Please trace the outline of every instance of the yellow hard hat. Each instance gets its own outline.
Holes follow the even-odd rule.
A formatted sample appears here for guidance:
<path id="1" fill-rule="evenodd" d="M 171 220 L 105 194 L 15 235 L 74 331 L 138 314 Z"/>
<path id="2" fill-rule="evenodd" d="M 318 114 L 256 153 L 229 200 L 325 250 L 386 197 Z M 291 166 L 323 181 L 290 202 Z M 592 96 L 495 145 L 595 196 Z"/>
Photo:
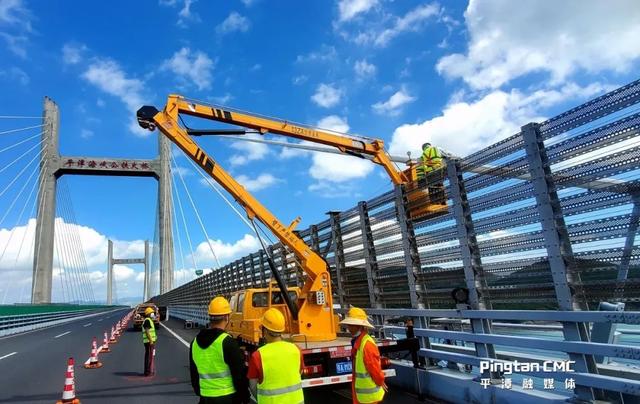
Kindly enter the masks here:
<path id="1" fill-rule="evenodd" d="M 154 312 L 154 309 L 151 307 L 147 307 L 144 312 L 145 315 L 148 315 Z"/>
<path id="2" fill-rule="evenodd" d="M 262 317 L 261 322 L 262 326 L 266 328 L 271 331 L 280 333 L 285 331 L 285 319 L 283 314 L 279 310 L 274 308 L 271 308 L 266 311 Z"/>
<path id="3" fill-rule="evenodd" d="M 349 308 L 349 310 L 345 319 L 340 322 L 341 325 L 350 325 L 363 326 L 369 328 L 375 328 L 368 320 L 367 314 L 363 309 L 355 307 Z"/>
<path id="4" fill-rule="evenodd" d="M 208 314 L 211 316 L 219 316 L 226 315 L 231 313 L 231 308 L 229 303 L 226 298 L 222 297 L 223 296 L 219 296 L 212 299 L 208 307 Z"/>

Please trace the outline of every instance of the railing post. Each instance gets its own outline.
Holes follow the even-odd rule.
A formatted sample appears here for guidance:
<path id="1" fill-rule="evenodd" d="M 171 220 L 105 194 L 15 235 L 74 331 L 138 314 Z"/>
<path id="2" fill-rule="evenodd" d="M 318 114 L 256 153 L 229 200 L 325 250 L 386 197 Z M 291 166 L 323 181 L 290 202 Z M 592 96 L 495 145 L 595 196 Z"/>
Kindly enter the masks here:
<path id="1" fill-rule="evenodd" d="M 407 274 L 407 278 L 411 308 L 421 309 L 425 308 L 425 300 L 427 308 L 430 308 L 428 297 L 422 300 L 422 295 L 423 291 L 421 286 L 417 281 L 418 274 L 421 268 L 421 264 L 412 222 L 407 213 L 407 206 L 408 204 L 405 190 L 402 185 L 397 185 L 394 190 L 395 194 L 395 205 L 397 218 L 400 229 L 404 261 Z"/>
<path id="2" fill-rule="evenodd" d="M 530 123 L 521 128 L 526 153 L 529 164 L 530 175 L 539 214 L 552 277 L 559 309 L 564 311 L 581 310 L 585 303 L 577 299 L 574 291 L 582 296 L 582 287 L 579 274 L 575 270 L 575 264 L 571 244 L 564 220 L 561 207 L 538 123 Z M 563 322 L 563 332 L 565 340 L 576 341 L 589 341 L 588 329 L 586 323 L 570 322 Z M 595 360 L 593 355 L 569 354 L 570 359 L 575 362 L 576 371 L 586 373 L 598 373 Z M 576 385 L 575 393 L 581 400 L 594 400 L 594 390 L 588 387 Z"/>
<path id="3" fill-rule="evenodd" d="M 450 194 L 452 201 L 453 212 L 456 222 L 457 230 L 464 270 L 465 280 L 469 294 L 469 304 L 472 310 L 484 310 L 491 309 L 491 304 L 485 292 L 487 288 L 482 262 L 468 200 L 459 161 L 450 158 L 447 164 L 447 172 L 450 185 Z M 491 334 L 490 322 L 485 319 L 472 319 L 471 324 L 473 333 Z M 496 358 L 495 351 L 493 344 L 483 344 L 475 343 L 477 357 Z"/>
<path id="4" fill-rule="evenodd" d="M 345 302 L 345 293 L 343 288 L 342 273 L 345 268 L 345 263 L 341 230 L 340 219 L 340 212 L 329 212 L 330 216 L 332 239 L 335 266 L 336 270 L 335 283 L 336 288 L 332 289 L 336 292 L 340 306 L 346 309 Z"/>
<path id="5" fill-rule="evenodd" d="M 363 254 L 365 261 L 365 269 L 367 277 L 367 283 L 370 305 L 371 308 L 380 308 L 383 306 L 379 303 L 380 293 L 376 281 L 378 265 L 377 265 L 375 249 L 366 202 L 362 201 L 358 203 L 359 218 L 363 247 Z"/>
<path id="6" fill-rule="evenodd" d="M 265 251 L 260 249 L 259 253 L 260 273 L 260 283 L 261 287 L 262 287 L 266 286 L 265 275 Z"/>
<path id="7" fill-rule="evenodd" d="M 311 247 L 316 253 L 320 254 L 319 240 L 317 224 L 316 226 L 315 224 L 310 226 L 310 233 Z"/>
<path id="8" fill-rule="evenodd" d="M 614 299 L 618 301 L 622 301 L 624 297 L 624 288 L 628 275 L 629 265 L 631 258 L 637 232 L 640 220 L 640 194 L 636 193 L 632 194 L 633 208 L 631 213 L 630 220 L 624 247 L 620 263 L 618 272 L 616 289 L 614 293 Z"/>

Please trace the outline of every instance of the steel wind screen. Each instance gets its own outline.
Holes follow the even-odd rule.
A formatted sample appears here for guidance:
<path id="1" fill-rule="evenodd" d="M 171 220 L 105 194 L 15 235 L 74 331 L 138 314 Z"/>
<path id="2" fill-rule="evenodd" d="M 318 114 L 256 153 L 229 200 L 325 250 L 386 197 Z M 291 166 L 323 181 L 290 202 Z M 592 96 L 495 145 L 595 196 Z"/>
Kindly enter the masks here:
<path id="1" fill-rule="evenodd" d="M 371 307 L 404 307 L 453 308 L 452 288 L 474 286 L 487 304 L 494 309 L 558 308 L 557 291 L 551 273 L 560 269 L 550 267 L 545 231 L 551 226 L 569 237 L 570 252 L 563 250 L 569 287 L 581 302 L 591 308 L 605 300 L 625 301 L 631 306 L 640 300 L 640 240 L 637 236 L 640 211 L 640 81 L 636 81 L 537 125 L 542 161 L 551 171 L 549 178 L 539 178 L 529 162 L 534 156 L 527 154 L 522 131 L 459 161 L 462 189 L 470 214 L 465 218 L 455 212 L 449 178 L 443 181 L 449 209 L 444 215 L 421 221 L 407 220 L 403 213 L 407 206 L 393 190 L 345 211 L 332 213 L 328 219 L 299 232 L 300 237 L 327 260 L 331 272 L 335 303 Z M 216 294 L 226 294 L 248 287 L 266 286 L 271 276 L 264 251 L 258 251 L 154 299 L 158 304 L 203 306 Z M 292 254 L 278 243 L 271 247 L 276 265 L 290 285 L 301 285 L 303 276 Z M 543 216 L 537 203 L 533 181 L 544 181 L 558 192 L 549 197 L 560 205 L 562 217 Z M 474 252 L 479 256 L 471 270 L 464 270 Z M 460 225 L 472 231 L 461 241 Z M 410 230 L 400 224 L 407 221 Z"/>

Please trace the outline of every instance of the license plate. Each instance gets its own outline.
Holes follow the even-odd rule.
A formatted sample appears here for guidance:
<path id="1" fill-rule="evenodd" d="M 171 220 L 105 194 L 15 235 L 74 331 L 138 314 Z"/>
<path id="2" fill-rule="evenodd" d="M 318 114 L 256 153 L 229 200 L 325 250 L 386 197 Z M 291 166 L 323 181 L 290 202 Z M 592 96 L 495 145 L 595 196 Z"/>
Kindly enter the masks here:
<path id="1" fill-rule="evenodd" d="M 352 373 L 352 363 L 351 361 L 347 361 L 345 362 L 337 362 L 336 365 L 336 370 L 338 374 Z"/>

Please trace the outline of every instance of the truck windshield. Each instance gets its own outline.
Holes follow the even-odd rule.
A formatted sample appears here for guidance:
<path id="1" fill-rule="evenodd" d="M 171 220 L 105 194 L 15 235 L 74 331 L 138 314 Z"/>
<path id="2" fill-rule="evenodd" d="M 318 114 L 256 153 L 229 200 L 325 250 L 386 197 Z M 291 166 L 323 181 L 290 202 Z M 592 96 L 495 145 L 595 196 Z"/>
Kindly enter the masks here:
<path id="1" fill-rule="evenodd" d="M 268 292 L 255 292 L 252 297 L 252 307 L 268 307 Z M 282 293 L 273 291 L 272 294 L 271 305 L 280 305 L 285 303 Z M 291 300 L 295 302 L 297 299 L 297 293 L 294 291 L 288 291 L 289 296 Z"/>

